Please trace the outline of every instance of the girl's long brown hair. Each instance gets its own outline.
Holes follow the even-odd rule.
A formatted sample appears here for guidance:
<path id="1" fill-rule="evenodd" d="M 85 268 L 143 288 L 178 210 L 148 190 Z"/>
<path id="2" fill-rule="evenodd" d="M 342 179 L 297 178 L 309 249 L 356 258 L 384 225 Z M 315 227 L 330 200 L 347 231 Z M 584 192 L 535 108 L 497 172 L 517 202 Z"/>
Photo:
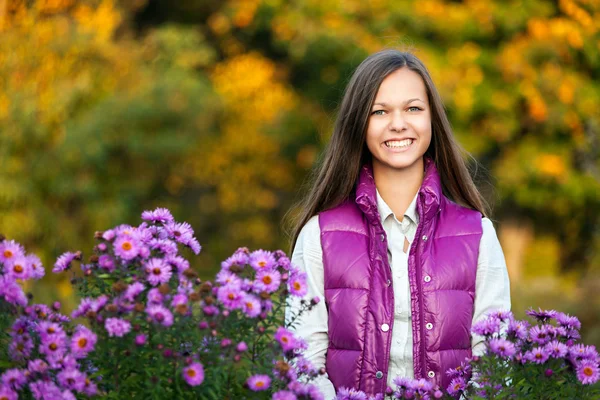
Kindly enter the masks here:
<path id="1" fill-rule="evenodd" d="M 382 81 L 391 73 L 401 68 L 406 67 L 420 75 L 426 87 L 431 111 L 432 141 L 425 154 L 435 162 L 441 181 L 444 195 L 454 202 L 481 212 L 484 216 L 488 216 L 488 205 L 474 183 L 463 157 L 466 153 L 455 140 L 439 94 L 425 66 L 416 56 L 411 53 L 388 49 L 375 53 L 367 58 L 357 67 L 346 88 L 338 113 L 330 141 L 325 150 L 322 160 L 313 172 L 311 188 L 305 197 L 299 204 L 300 212 L 293 223 L 292 242 L 293 247 L 302 228 L 312 216 L 338 205 L 348 198 L 353 191 L 362 165 L 370 160 L 371 155 L 366 146 L 366 132 L 373 103 Z"/>

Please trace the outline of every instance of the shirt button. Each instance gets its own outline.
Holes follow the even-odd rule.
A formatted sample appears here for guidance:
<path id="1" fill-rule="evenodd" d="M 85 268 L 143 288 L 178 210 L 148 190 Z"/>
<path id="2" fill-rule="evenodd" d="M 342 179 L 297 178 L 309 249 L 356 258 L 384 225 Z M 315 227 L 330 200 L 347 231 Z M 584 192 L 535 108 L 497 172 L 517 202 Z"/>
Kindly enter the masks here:
<path id="1" fill-rule="evenodd" d="M 423 235 L 422 239 L 423 241 L 427 241 L 428 239 L 427 235 Z"/>
<path id="2" fill-rule="evenodd" d="M 431 277 L 428 275 L 427 274 L 424 278 L 425 283 L 426 282 L 430 282 L 431 281 Z"/>
<path id="3" fill-rule="evenodd" d="M 391 284 L 392 283 L 390 279 L 389 278 L 386 282 L 386 286 L 388 286 L 388 288 Z"/>
<path id="4" fill-rule="evenodd" d="M 433 371 L 429 371 L 428 373 L 428 377 L 430 378 L 434 378 L 435 376 L 435 372 Z"/>
<path id="5" fill-rule="evenodd" d="M 383 376 L 383 372 L 381 371 L 377 371 L 376 373 L 376 377 L 377 379 L 381 379 Z"/>
<path id="6" fill-rule="evenodd" d="M 389 331 L 389 325 L 387 324 L 383 324 L 381 325 L 381 329 L 384 333 L 385 332 Z"/>
<path id="7" fill-rule="evenodd" d="M 429 330 L 431 330 L 433 328 L 433 324 L 431 323 L 427 323 L 426 325 L 426 329 Z"/>

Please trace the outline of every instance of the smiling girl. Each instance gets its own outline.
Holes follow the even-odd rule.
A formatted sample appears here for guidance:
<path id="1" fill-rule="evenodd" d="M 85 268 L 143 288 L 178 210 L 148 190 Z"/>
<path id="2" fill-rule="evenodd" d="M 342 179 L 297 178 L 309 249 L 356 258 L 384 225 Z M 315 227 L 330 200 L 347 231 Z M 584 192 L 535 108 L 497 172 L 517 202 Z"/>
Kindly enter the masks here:
<path id="1" fill-rule="evenodd" d="M 455 140 L 440 97 L 426 68 L 413 54 L 386 49 L 365 59 L 355 71 L 345 91 L 332 135 L 322 162 L 315 172 L 313 185 L 302 204 L 302 211 L 295 229 L 292 262 L 307 271 L 309 296 L 325 298 L 299 320 L 294 329 L 309 345 L 305 355 L 317 368 L 326 367 L 327 374 L 317 382 L 328 400 L 341 387 L 360 389 L 371 395 L 384 392 L 395 377 L 424 378 L 444 388 L 450 383 L 445 372 L 470 356 L 479 339 L 470 336 L 470 326 L 487 312 L 510 308 L 509 282 L 504 257 L 483 198 L 474 184 L 464 161 L 464 152 Z M 296 302 L 287 312 L 290 317 L 299 306 Z"/>

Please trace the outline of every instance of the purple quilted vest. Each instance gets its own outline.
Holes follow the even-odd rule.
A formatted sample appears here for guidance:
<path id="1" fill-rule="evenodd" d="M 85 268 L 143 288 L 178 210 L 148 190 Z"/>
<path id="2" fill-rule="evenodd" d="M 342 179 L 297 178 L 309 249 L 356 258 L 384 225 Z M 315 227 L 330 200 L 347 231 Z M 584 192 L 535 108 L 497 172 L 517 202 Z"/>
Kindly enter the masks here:
<path id="1" fill-rule="evenodd" d="M 394 311 L 394 296 L 391 273 L 387 253 L 387 239 L 377 210 L 376 191 L 371 165 L 364 165 L 361 171 L 354 200 L 350 199 L 335 208 L 320 213 L 319 220 L 323 253 L 325 299 L 328 310 L 329 342 L 326 365 L 327 372 L 336 389 L 343 387 L 360 389 L 371 395 L 386 391 Z M 444 371 L 457 366 L 471 354 L 470 330 L 474 306 L 476 273 L 482 226 L 480 213 L 455 204 L 443 196 L 439 175 L 433 162 L 427 158 L 425 176 L 418 195 L 417 208 L 420 220 L 409 255 L 408 268 L 411 296 L 414 369 L 414 378 L 425 378 L 444 388 L 450 383 Z"/>

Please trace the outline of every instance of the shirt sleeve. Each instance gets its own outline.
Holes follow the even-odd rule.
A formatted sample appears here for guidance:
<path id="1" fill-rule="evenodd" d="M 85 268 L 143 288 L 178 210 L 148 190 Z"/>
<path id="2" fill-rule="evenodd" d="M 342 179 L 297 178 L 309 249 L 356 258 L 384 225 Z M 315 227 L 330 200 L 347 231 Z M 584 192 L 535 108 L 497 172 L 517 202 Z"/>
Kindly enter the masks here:
<path id="1" fill-rule="evenodd" d="M 329 340 L 328 335 L 328 314 L 324 299 L 324 273 L 318 216 L 314 216 L 307 223 L 300 232 L 293 252 L 291 261 L 296 266 L 307 273 L 307 286 L 308 292 L 305 298 L 310 299 L 317 296 L 322 300 L 314 306 L 312 310 L 304 313 L 293 322 L 289 329 L 307 341 L 308 347 L 304 354 L 305 358 L 312 362 L 315 368 L 319 369 L 325 366 Z M 323 394 L 325 399 L 332 399 L 336 396 L 334 387 L 326 374 L 317 378 L 314 383 Z M 286 310 L 286 326 L 297 315 L 301 306 L 299 298 L 292 298 Z"/>
<path id="2" fill-rule="evenodd" d="M 476 280 L 476 287 L 474 311 L 472 323 L 474 324 L 484 318 L 487 313 L 498 310 L 510 310 L 511 306 L 509 277 L 503 252 L 492 223 L 488 218 L 482 218 L 482 225 L 483 232 L 480 244 Z M 472 339 L 472 350 L 474 355 L 481 355 L 485 352 L 484 338 L 480 336 L 473 334 Z"/>

